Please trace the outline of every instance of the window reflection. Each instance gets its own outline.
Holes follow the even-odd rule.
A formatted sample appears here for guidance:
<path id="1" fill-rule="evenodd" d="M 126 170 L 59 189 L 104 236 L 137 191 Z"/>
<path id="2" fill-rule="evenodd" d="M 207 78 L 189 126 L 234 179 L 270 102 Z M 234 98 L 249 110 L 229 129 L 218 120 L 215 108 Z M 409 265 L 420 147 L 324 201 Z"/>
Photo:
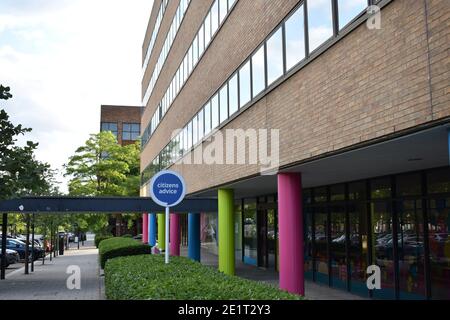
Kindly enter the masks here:
<path id="1" fill-rule="evenodd" d="M 346 0 L 338 0 L 339 22 L 339 29 L 342 29 L 344 27 L 364 10 L 367 6 L 367 0 L 354 0 L 350 1 Z"/>
<path id="2" fill-rule="evenodd" d="M 246 199 L 244 203 L 244 263 L 253 265 L 257 266 L 257 225 L 256 218 L 257 214 L 256 207 L 256 199 Z"/>
<path id="3" fill-rule="evenodd" d="M 193 145 L 195 145 L 198 141 L 198 121 L 197 116 L 195 116 L 192 121 L 193 125 Z"/>
<path id="4" fill-rule="evenodd" d="M 223 21 L 227 13 L 227 0 L 219 0 L 220 5 L 219 9 L 220 13 L 220 20 L 219 24 L 221 24 Z"/>
<path id="5" fill-rule="evenodd" d="M 218 29 L 219 19 L 219 14 L 218 9 L 219 11 L 218 1 L 220 0 L 216 0 L 213 5 L 211 11 L 211 35 L 213 36 L 217 30 Z"/>
<path id="6" fill-rule="evenodd" d="M 209 133 L 211 130 L 211 105 L 209 101 L 204 107 L 204 120 L 205 124 L 204 129 L 205 135 L 209 134 Z"/>
<path id="7" fill-rule="evenodd" d="M 251 97 L 250 68 L 250 61 L 247 61 L 244 66 L 240 69 L 239 74 L 240 102 L 240 106 L 241 108 L 250 101 Z"/>
<path id="8" fill-rule="evenodd" d="M 282 30 L 280 27 L 267 41 L 267 57 L 268 61 L 267 65 L 268 71 L 267 69 L 268 86 L 281 76 L 283 75 L 283 49 L 282 34 Z"/>
<path id="9" fill-rule="evenodd" d="M 327 234 L 327 211 L 326 207 L 317 207 L 315 214 L 315 237 L 314 241 L 315 249 L 315 275 L 316 281 L 327 284 L 329 283 L 328 271 L 328 267 Z"/>
<path id="10" fill-rule="evenodd" d="M 309 42 L 309 48 L 310 52 L 316 49 L 333 35 L 332 12 L 331 0 L 316 0 L 312 1 L 308 1 L 308 20 Z"/>
<path id="11" fill-rule="evenodd" d="M 204 23 L 205 33 L 205 47 L 208 46 L 209 43 L 211 39 L 211 16 L 209 12 L 206 18 Z"/>
<path id="12" fill-rule="evenodd" d="M 238 89 L 237 72 L 229 81 L 229 112 L 230 116 L 235 113 L 238 109 Z"/>
<path id="13" fill-rule="evenodd" d="M 218 126 L 219 122 L 219 109 L 218 94 L 216 94 L 211 100 L 211 110 L 212 118 L 211 123 L 212 129 L 216 128 Z"/>
<path id="14" fill-rule="evenodd" d="M 198 114 L 198 130 L 199 140 L 201 140 L 203 138 L 204 134 L 204 113 L 203 108 Z"/>
<path id="15" fill-rule="evenodd" d="M 228 119 L 228 88 L 227 84 L 225 84 L 220 91 L 219 95 L 220 97 L 220 123 L 221 123 Z"/>
<path id="16" fill-rule="evenodd" d="M 257 96 L 260 93 L 265 89 L 265 75 L 264 52 L 264 46 L 260 46 L 262 47 L 252 56 L 252 81 L 253 97 Z"/>
<path id="17" fill-rule="evenodd" d="M 292 15 L 285 23 L 286 45 L 286 66 L 287 70 L 291 69 L 295 65 L 302 60 L 305 56 L 304 23 L 304 9 L 302 4 Z"/>

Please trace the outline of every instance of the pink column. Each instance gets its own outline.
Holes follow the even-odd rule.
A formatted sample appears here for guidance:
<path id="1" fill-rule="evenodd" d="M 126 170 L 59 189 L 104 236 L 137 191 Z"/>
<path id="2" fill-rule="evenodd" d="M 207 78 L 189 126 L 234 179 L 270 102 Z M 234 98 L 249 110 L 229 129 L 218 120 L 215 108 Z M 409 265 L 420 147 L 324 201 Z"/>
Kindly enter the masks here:
<path id="1" fill-rule="evenodd" d="M 303 228 L 302 196 L 301 173 L 280 173 L 278 176 L 278 216 L 279 238 L 279 278 L 280 288 L 289 292 L 297 294 L 304 295 L 304 251 Z"/>
<path id="2" fill-rule="evenodd" d="M 169 251 L 172 256 L 179 256 L 180 254 L 181 235 L 180 228 L 180 218 L 179 214 L 170 214 L 170 251 Z"/>
<path id="3" fill-rule="evenodd" d="M 148 243 L 148 215 L 147 213 L 143 213 L 142 216 L 142 242 L 144 243 Z"/>

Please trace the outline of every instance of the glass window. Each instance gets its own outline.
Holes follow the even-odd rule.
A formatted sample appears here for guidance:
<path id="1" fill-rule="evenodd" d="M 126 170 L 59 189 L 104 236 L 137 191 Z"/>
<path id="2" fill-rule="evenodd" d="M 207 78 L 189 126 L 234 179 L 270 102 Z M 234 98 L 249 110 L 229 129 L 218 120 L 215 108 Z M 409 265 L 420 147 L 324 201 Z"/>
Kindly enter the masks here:
<path id="1" fill-rule="evenodd" d="M 193 49 L 192 45 L 189 49 L 188 54 L 188 61 L 187 78 L 188 78 L 191 73 L 192 69 L 193 55 Z"/>
<path id="2" fill-rule="evenodd" d="M 207 103 L 204 107 L 204 120 L 205 124 L 204 128 L 205 134 L 206 136 L 211 130 L 211 104 L 212 103 L 208 102 Z"/>
<path id="3" fill-rule="evenodd" d="M 191 120 L 188 124 L 187 129 L 188 146 L 188 150 L 191 149 L 192 145 L 193 145 L 192 138 L 193 138 L 192 135 L 192 122 Z"/>
<path id="4" fill-rule="evenodd" d="M 420 195 L 421 193 L 421 176 L 418 172 L 413 174 L 408 174 L 400 175 L 396 176 L 396 196 L 405 196 Z"/>
<path id="5" fill-rule="evenodd" d="M 205 48 L 204 37 L 204 26 L 203 23 L 200 29 L 198 34 L 199 44 L 199 59 L 203 53 Z"/>
<path id="6" fill-rule="evenodd" d="M 374 199 L 378 199 L 387 198 L 391 197 L 391 181 L 389 177 L 385 177 L 387 178 L 372 179 L 370 183 L 371 187 L 371 198 Z"/>
<path id="7" fill-rule="evenodd" d="M 218 126 L 219 122 L 219 109 L 218 94 L 216 94 L 211 100 L 211 110 L 212 118 L 211 123 L 212 129 L 214 129 Z"/>
<path id="8" fill-rule="evenodd" d="M 239 82 L 240 106 L 241 108 L 251 100 L 251 87 L 250 66 L 250 61 L 247 61 L 244 66 L 243 65 L 239 71 Z"/>
<path id="9" fill-rule="evenodd" d="M 193 43 L 193 67 L 197 64 L 199 55 L 198 52 L 198 36 L 196 36 Z"/>
<path id="10" fill-rule="evenodd" d="M 366 183 L 363 181 L 358 182 L 350 183 L 348 188 L 349 196 L 349 200 L 362 200 L 366 198 Z"/>
<path id="11" fill-rule="evenodd" d="M 109 122 L 102 122 L 101 125 L 101 131 L 109 131 L 113 133 L 117 140 L 118 134 L 118 127 L 117 123 Z"/>
<path id="12" fill-rule="evenodd" d="M 264 46 L 260 46 L 262 47 L 252 56 L 252 79 L 253 97 L 255 97 L 265 89 L 265 75 L 264 52 Z"/>
<path id="13" fill-rule="evenodd" d="M 304 10 L 303 5 L 298 8 L 286 22 L 285 24 L 286 44 L 286 69 L 289 70 L 299 62 L 305 58 L 305 50 L 304 27 Z"/>
<path id="14" fill-rule="evenodd" d="M 267 70 L 268 86 L 283 75 L 283 49 L 282 32 L 282 28 L 279 28 L 267 41 Z"/>
<path id="15" fill-rule="evenodd" d="M 326 207 L 317 207 L 315 210 L 315 216 L 314 214 L 315 224 L 314 229 L 315 233 L 314 235 L 315 257 L 315 277 L 317 282 L 328 284 L 329 283 L 328 256 L 328 243 L 327 245 L 328 233 L 327 211 Z"/>
<path id="16" fill-rule="evenodd" d="M 204 23 L 205 33 L 205 48 L 207 47 L 211 39 L 211 16 L 208 12 L 208 14 L 206 18 Z"/>
<path id="17" fill-rule="evenodd" d="M 229 114 L 230 116 L 235 113 L 238 109 L 238 85 L 237 72 L 229 81 Z"/>
<path id="18" fill-rule="evenodd" d="M 227 118 L 228 120 L 228 88 L 227 84 L 225 84 L 220 91 L 219 96 L 220 94 L 220 123 L 224 122 Z"/>
<path id="19" fill-rule="evenodd" d="M 450 193 L 450 168 L 443 168 L 445 169 L 440 169 L 429 171 L 427 174 L 427 189 L 428 193 L 432 194 L 441 193 Z"/>
<path id="20" fill-rule="evenodd" d="M 219 11 L 218 13 L 219 8 L 218 1 L 220 0 L 216 0 L 213 5 L 211 11 L 211 35 L 213 36 L 217 30 L 218 29 L 219 19 Z"/>
<path id="21" fill-rule="evenodd" d="M 367 0 L 355 0 L 351 1 L 345 0 L 338 0 L 339 22 L 339 29 L 342 29 L 344 27 L 352 20 L 357 16 L 366 8 L 368 3 Z"/>
<path id="22" fill-rule="evenodd" d="M 345 200 L 345 186 L 344 184 L 340 184 L 338 185 L 334 185 L 330 187 L 330 201 L 341 201 Z"/>
<path id="23" fill-rule="evenodd" d="M 187 126 L 183 129 L 184 133 L 184 150 L 186 153 L 189 149 L 189 144 L 188 140 L 189 142 L 188 126 Z"/>
<path id="24" fill-rule="evenodd" d="M 325 187 L 321 187 L 319 188 L 315 188 L 314 191 L 314 201 L 318 203 L 319 202 L 326 202 L 327 200 L 327 188 Z"/>
<path id="25" fill-rule="evenodd" d="M 244 204 L 244 263 L 257 266 L 257 247 L 258 249 L 257 240 L 257 223 L 256 218 L 257 214 L 256 207 L 256 199 L 245 199 Z"/>
<path id="26" fill-rule="evenodd" d="M 346 223 L 345 212 L 346 210 L 345 205 L 337 204 L 331 205 L 330 222 L 330 231 L 331 245 L 330 252 L 331 264 L 332 286 L 343 289 L 347 289 L 347 269 L 346 246 L 346 232 L 345 227 Z"/>
<path id="27" fill-rule="evenodd" d="M 193 144 L 194 146 L 197 142 L 198 140 L 198 121 L 197 116 L 194 116 L 193 121 L 192 119 L 193 133 Z"/>
<path id="28" fill-rule="evenodd" d="M 308 1 L 308 20 L 309 42 L 309 48 L 310 52 L 316 49 L 333 35 L 332 10 L 331 0 L 317 0 L 313 1 Z"/>
<path id="29" fill-rule="evenodd" d="M 230 10 L 234 4 L 236 0 L 228 0 L 228 10 Z"/>
<path id="30" fill-rule="evenodd" d="M 220 6 L 219 10 L 220 12 L 220 21 L 219 26 L 223 21 L 224 19 L 227 14 L 227 0 L 219 0 Z"/>
<path id="31" fill-rule="evenodd" d="M 199 140 L 203 139 L 204 135 L 204 113 L 203 108 L 198 114 L 198 140 Z"/>

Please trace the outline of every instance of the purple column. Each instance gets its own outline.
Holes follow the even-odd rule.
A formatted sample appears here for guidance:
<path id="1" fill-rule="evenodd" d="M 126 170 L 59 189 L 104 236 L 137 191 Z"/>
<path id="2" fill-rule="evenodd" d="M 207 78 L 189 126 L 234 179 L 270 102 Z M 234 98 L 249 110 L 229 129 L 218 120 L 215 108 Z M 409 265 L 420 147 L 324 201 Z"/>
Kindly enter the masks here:
<path id="1" fill-rule="evenodd" d="M 301 173 L 280 173 L 278 176 L 278 215 L 279 237 L 279 277 L 280 289 L 297 294 L 304 295 L 304 252 L 303 229 L 302 194 L 301 177 Z"/>
<path id="2" fill-rule="evenodd" d="M 180 218 L 179 214 L 170 214 L 170 239 L 169 237 L 170 243 L 170 251 L 169 251 L 172 256 L 179 256 L 180 254 L 181 233 L 180 230 Z"/>
<path id="3" fill-rule="evenodd" d="M 144 243 L 148 243 L 148 215 L 147 213 L 143 213 L 142 216 L 142 242 Z"/>

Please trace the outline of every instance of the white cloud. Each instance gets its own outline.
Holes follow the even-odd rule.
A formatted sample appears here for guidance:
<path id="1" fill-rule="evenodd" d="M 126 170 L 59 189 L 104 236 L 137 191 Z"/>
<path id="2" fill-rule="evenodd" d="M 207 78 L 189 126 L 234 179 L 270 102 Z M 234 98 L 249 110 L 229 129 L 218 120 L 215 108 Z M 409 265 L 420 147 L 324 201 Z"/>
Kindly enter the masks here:
<path id="1" fill-rule="evenodd" d="M 0 19 L 0 39 L 6 34 L 15 36 L 7 44 L 0 42 L 0 82 L 11 87 L 13 98 L 2 104 L 10 115 L 12 121 L 34 129 L 26 138 L 40 143 L 37 155 L 40 160 L 49 162 L 55 168 L 59 169 L 76 148 L 84 143 L 91 133 L 99 132 L 100 104 L 109 104 L 140 105 L 141 61 L 141 47 L 152 4 L 149 0 L 122 1 L 116 0 L 83 0 L 62 2 L 45 0 L 50 4 L 34 12 L 31 7 L 24 10 L 1 10 Z"/>

